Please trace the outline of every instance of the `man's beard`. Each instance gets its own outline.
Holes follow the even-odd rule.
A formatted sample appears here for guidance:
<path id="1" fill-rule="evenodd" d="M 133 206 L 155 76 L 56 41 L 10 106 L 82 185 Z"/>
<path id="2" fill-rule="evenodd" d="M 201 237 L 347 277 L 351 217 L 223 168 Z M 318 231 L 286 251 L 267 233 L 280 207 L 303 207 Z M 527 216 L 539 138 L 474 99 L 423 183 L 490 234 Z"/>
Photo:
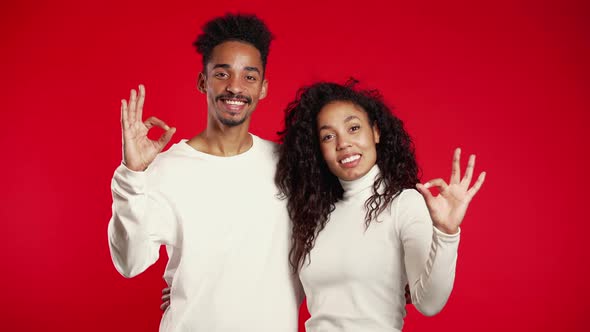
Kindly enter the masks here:
<path id="1" fill-rule="evenodd" d="M 228 126 L 229 127 L 233 127 L 238 126 L 244 123 L 248 117 L 249 116 L 246 116 L 240 119 L 226 119 L 228 118 L 219 117 L 219 121 L 224 125 Z"/>

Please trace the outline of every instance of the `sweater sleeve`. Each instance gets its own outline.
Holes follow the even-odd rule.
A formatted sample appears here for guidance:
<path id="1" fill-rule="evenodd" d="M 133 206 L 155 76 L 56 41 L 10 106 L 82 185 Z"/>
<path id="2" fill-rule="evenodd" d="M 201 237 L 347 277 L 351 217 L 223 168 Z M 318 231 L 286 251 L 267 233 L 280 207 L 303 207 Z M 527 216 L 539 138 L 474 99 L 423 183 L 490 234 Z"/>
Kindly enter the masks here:
<path id="1" fill-rule="evenodd" d="M 399 230 L 403 246 L 405 266 L 413 304 L 419 312 L 427 316 L 431 316 L 440 312 L 446 303 L 452 290 L 454 281 L 458 247 L 460 236 L 460 231 L 451 235 L 444 233 L 434 227 L 426 204 L 422 196 L 415 190 L 407 190 L 402 193 L 397 209 L 397 217 L 401 226 Z"/>
<path id="2" fill-rule="evenodd" d="M 177 229 L 175 217 L 171 207 L 163 196 L 157 192 L 148 190 L 148 182 L 149 172 L 135 172 L 121 165 L 115 171 L 111 186 L 113 199 L 112 214 L 108 227 L 108 235 L 110 252 L 115 267 L 119 273 L 128 278 L 133 277 L 143 272 L 159 259 L 159 247 L 164 244 L 174 246 L 177 239 Z"/>

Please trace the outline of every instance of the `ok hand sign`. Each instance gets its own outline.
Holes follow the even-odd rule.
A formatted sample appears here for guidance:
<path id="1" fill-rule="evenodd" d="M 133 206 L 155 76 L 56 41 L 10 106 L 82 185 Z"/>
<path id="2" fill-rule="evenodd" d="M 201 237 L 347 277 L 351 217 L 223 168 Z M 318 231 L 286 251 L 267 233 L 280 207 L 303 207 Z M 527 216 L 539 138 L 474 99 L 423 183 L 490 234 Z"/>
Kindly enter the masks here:
<path id="1" fill-rule="evenodd" d="M 417 189 L 423 196 L 425 200 L 435 227 L 447 234 L 455 234 L 458 230 L 471 200 L 481 187 L 485 179 L 486 172 L 482 172 L 473 186 L 469 188 L 472 178 L 473 172 L 475 165 L 475 155 L 471 155 L 463 178 L 461 180 L 460 171 L 460 159 L 461 151 L 458 147 L 454 153 L 450 182 L 448 185 L 444 180 L 440 178 L 428 181 L 424 184 L 416 184 Z M 433 196 L 429 190 L 430 186 L 439 188 L 439 195 Z"/>
<path id="2" fill-rule="evenodd" d="M 123 163 L 130 169 L 134 171 L 142 171 L 146 169 L 156 156 L 166 145 L 170 140 L 176 129 L 170 127 L 161 120 L 155 117 L 151 117 L 142 123 L 142 111 L 145 98 L 145 87 L 139 84 L 139 98 L 134 88 L 131 91 L 128 105 L 124 98 L 121 102 L 121 121 L 123 141 Z M 154 126 L 160 127 L 165 131 L 157 141 L 150 140 L 147 135 L 149 130 Z"/>

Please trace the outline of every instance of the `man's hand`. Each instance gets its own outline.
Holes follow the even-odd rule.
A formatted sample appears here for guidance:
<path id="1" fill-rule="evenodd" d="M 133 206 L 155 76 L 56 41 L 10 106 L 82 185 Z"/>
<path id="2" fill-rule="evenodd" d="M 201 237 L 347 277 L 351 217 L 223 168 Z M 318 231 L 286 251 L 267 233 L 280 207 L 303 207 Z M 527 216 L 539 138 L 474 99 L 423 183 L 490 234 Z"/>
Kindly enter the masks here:
<path id="1" fill-rule="evenodd" d="M 418 190 L 424 197 L 434 225 L 436 227 L 443 232 L 449 234 L 456 234 L 463 219 L 469 204 L 484 182 L 486 173 L 482 172 L 473 186 L 469 188 L 472 178 L 473 172 L 475 165 L 475 155 L 471 155 L 463 178 L 461 180 L 460 171 L 460 157 L 461 151 L 458 147 L 454 153 L 450 182 L 448 185 L 444 180 L 440 178 L 428 181 L 423 185 L 418 183 L 416 186 Z M 439 188 L 439 195 L 433 196 L 429 190 L 430 186 Z"/>
<path id="2" fill-rule="evenodd" d="M 137 171 L 142 171 L 146 169 L 156 156 L 166 145 L 170 140 L 176 129 L 170 127 L 161 120 L 155 117 L 151 117 L 142 123 L 142 113 L 145 96 L 145 87 L 139 84 L 139 97 L 133 88 L 130 93 L 129 104 L 124 98 L 121 102 L 121 121 L 123 141 L 123 162 L 130 170 Z M 154 126 L 160 127 L 165 131 L 157 141 L 150 140 L 147 135 L 149 130 Z"/>
<path id="3" fill-rule="evenodd" d="M 160 308 L 164 313 L 166 310 L 170 305 L 170 289 L 169 287 L 162 289 L 162 295 L 161 300 L 162 298 L 162 305 L 161 303 Z"/>

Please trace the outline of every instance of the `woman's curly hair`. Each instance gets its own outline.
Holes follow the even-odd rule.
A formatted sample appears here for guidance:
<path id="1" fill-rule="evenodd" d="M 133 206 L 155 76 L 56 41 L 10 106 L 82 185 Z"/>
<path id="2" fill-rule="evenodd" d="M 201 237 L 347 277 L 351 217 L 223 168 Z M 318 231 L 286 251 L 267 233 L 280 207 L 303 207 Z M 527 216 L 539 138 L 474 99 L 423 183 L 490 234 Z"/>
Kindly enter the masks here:
<path id="1" fill-rule="evenodd" d="M 380 142 L 376 145 L 377 162 L 380 172 L 373 185 L 373 195 L 365 201 L 366 212 L 365 223 L 366 227 L 382 213 L 403 189 L 413 188 L 418 181 L 419 168 L 415 159 L 413 142 L 404 128 L 401 120 L 394 116 L 382 100 L 380 93 L 376 90 L 360 90 L 354 87 L 359 82 L 351 78 L 344 85 L 321 82 L 299 89 L 295 100 L 289 103 L 285 111 L 285 129 L 278 133 L 281 144 L 279 150 L 279 158 L 275 180 L 283 198 L 287 198 L 287 209 L 292 222 L 292 242 L 289 259 L 293 271 L 297 272 L 303 265 L 314 245 L 317 235 L 325 226 L 329 219 L 329 215 L 335 208 L 335 203 L 343 197 L 343 189 L 337 177 L 331 173 L 322 156 L 320 149 L 317 126 L 317 115 L 325 105 L 338 101 L 350 102 L 362 108 L 367 113 L 371 126 L 376 125 L 380 132 Z"/>

